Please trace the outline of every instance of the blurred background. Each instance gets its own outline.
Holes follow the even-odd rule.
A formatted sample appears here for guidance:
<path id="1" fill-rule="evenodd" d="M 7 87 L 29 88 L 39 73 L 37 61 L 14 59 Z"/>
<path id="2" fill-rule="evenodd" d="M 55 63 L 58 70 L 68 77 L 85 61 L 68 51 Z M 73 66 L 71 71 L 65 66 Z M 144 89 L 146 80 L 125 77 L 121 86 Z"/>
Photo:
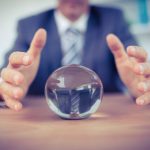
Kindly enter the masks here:
<path id="1" fill-rule="evenodd" d="M 43 0 L 45 1 L 37 0 L 10 0 L 12 1 L 5 0 L 1 0 L 0 3 L 0 66 L 2 65 L 5 53 L 10 49 L 15 39 L 16 35 L 16 28 L 18 20 L 25 17 L 35 14 L 54 7 L 57 5 L 57 0 Z M 140 45 L 143 46 L 148 52 L 150 56 L 150 0 L 92 0 L 89 2 L 95 5 L 102 5 L 116 7 L 121 8 L 124 12 L 126 19 L 130 26 L 130 29 L 133 34 L 136 38 Z"/>

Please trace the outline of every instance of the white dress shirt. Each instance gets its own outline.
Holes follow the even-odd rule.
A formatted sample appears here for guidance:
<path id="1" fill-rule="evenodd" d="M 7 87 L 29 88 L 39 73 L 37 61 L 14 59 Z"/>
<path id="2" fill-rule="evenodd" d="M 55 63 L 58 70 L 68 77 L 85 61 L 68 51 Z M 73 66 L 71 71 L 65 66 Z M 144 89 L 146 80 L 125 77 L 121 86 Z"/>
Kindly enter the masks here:
<path id="1" fill-rule="evenodd" d="M 84 14 L 77 20 L 73 22 L 71 21 L 67 18 L 58 10 L 56 10 L 54 14 L 55 19 L 57 28 L 58 29 L 58 33 L 60 37 L 62 49 L 62 53 L 64 54 L 66 53 L 65 48 L 66 43 L 65 42 L 63 39 L 64 34 L 66 33 L 67 29 L 72 28 L 73 28 L 77 30 L 81 33 L 82 36 L 80 38 L 81 43 L 79 49 L 79 50 L 82 56 L 82 52 L 84 44 L 84 37 L 86 36 L 84 36 L 87 29 L 87 24 L 89 16 L 89 14 Z"/>

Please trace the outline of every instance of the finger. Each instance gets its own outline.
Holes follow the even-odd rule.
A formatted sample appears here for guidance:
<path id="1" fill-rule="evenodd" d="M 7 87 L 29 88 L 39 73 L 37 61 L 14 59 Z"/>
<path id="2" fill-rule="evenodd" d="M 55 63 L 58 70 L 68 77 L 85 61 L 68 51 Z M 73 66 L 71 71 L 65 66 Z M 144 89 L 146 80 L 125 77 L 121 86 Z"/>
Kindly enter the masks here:
<path id="1" fill-rule="evenodd" d="M 6 95 L 12 98 L 12 99 L 21 100 L 23 98 L 24 94 L 23 89 L 19 87 L 15 87 L 5 82 L 2 82 L 0 85 L 0 93 L 2 93 L 2 95 Z"/>
<path id="2" fill-rule="evenodd" d="M 134 67 L 134 71 L 136 74 L 148 76 L 150 75 L 150 63 L 146 62 L 148 63 L 142 63 L 138 64 Z"/>
<path id="3" fill-rule="evenodd" d="M 150 91 L 150 81 L 146 81 L 144 82 L 145 81 L 138 83 L 138 89 L 139 91 L 144 93 Z"/>
<path id="4" fill-rule="evenodd" d="M 130 46 L 127 48 L 127 52 L 130 57 L 133 57 L 137 59 L 137 61 L 141 62 L 145 62 L 147 59 L 148 55 L 146 51 L 145 52 L 144 48 L 136 46 Z"/>
<path id="5" fill-rule="evenodd" d="M 32 56 L 31 56 L 28 54 L 24 52 L 14 52 L 10 55 L 9 60 L 9 64 L 14 67 L 18 67 L 22 65 L 27 66 L 31 64 L 33 59 Z"/>
<path id="6" fill-rule="evenodd" d="M 141 96 L 136 99 L 136 103 L 139 105 L 145 105 L 150 104 L 150 92 L 147 93 Z"/>
<path id="7" fill-rule="evenodd" d="M 2 79 L 6 82 L 16 85 L 21 85 L 19 84 L 23 83 L 24 80 L 24 76 L 19 72 L 15 70 L 8 68 L 4 68 L 3 70 L 2 68 L 1 75 Z"/>
<path id="8" fill-rule="evenodd" d="M 41 51 L 43 48 L 45 46 L 47 33 L 46 32 L 44 29 L 39 29 L 35 34 L 31 43 L 30 48 L 28 52 L 28 54 L 32 55 L 34 58 L 38 56 L 41 52 Z"/>
<path id="9" fill-rule="evenodd" d="M 21 102 L 15 100 L 5 95 L 3 96 L 5 101 L 5 102 L 8 107 L 16 111 L 18 111 L 22 109 L 22 106 Z"/>
<path id="10" fill-rule="evenodd" d="M 128 57 L 125 51 L 124 47 L 122 43 L 119 39 L 118 37 L 113 34 L 109 34 L 106 39 L 107 41 L 107 43 L 109 47 L 110 48 L 112 53 L 113 53 L 114 56 L 116 61 L 123 61 L 127 59 Z"/>

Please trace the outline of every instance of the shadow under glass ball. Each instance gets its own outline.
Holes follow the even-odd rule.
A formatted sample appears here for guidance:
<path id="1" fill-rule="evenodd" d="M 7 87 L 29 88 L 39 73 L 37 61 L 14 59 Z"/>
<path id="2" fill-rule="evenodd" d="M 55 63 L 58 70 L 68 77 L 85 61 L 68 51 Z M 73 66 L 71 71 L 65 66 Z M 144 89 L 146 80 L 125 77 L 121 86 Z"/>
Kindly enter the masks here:
<path id="1" fill-rule="evenodd" d="M 96 74 L 96 73 L 89 69 L 85 67 L 78 65 L 68 65 L 70 66 L 65 66 L 58 69 L 54 72 L 52 74 L 48 79 L 46 83 L 45 89 L 45 93 L 46 99 L 51 110 L 59 116 L 64 119 L 81 119 L 89 117 L 91 114 L 95 113 L 99 106 L 101 102 L 103 94 L 103 87 L 102 83 L 100 79 Z"/>

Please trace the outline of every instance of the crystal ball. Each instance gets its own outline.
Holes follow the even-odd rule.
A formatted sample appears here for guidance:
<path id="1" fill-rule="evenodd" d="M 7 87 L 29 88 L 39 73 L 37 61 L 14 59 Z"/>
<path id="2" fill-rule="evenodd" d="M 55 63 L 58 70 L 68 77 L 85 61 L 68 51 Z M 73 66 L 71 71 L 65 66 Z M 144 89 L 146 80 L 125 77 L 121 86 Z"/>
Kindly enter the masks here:
<path id="1" fill-rule="evenodd" d="M 46 83 L 45 88 L 45 95 L 48 105 L 52 111 L 60 117 L 64 119 L 81 119 L 89 117 L 92 114 L 96 112 L 96 111 L 99 107 L 102 100 L 103 92 L 103 86 L 101 81 L 97 74 L 93 71 L 87 68 L 80 65 L 69 65 L 60 68 L 53 72 L 49 77 Z"/>

